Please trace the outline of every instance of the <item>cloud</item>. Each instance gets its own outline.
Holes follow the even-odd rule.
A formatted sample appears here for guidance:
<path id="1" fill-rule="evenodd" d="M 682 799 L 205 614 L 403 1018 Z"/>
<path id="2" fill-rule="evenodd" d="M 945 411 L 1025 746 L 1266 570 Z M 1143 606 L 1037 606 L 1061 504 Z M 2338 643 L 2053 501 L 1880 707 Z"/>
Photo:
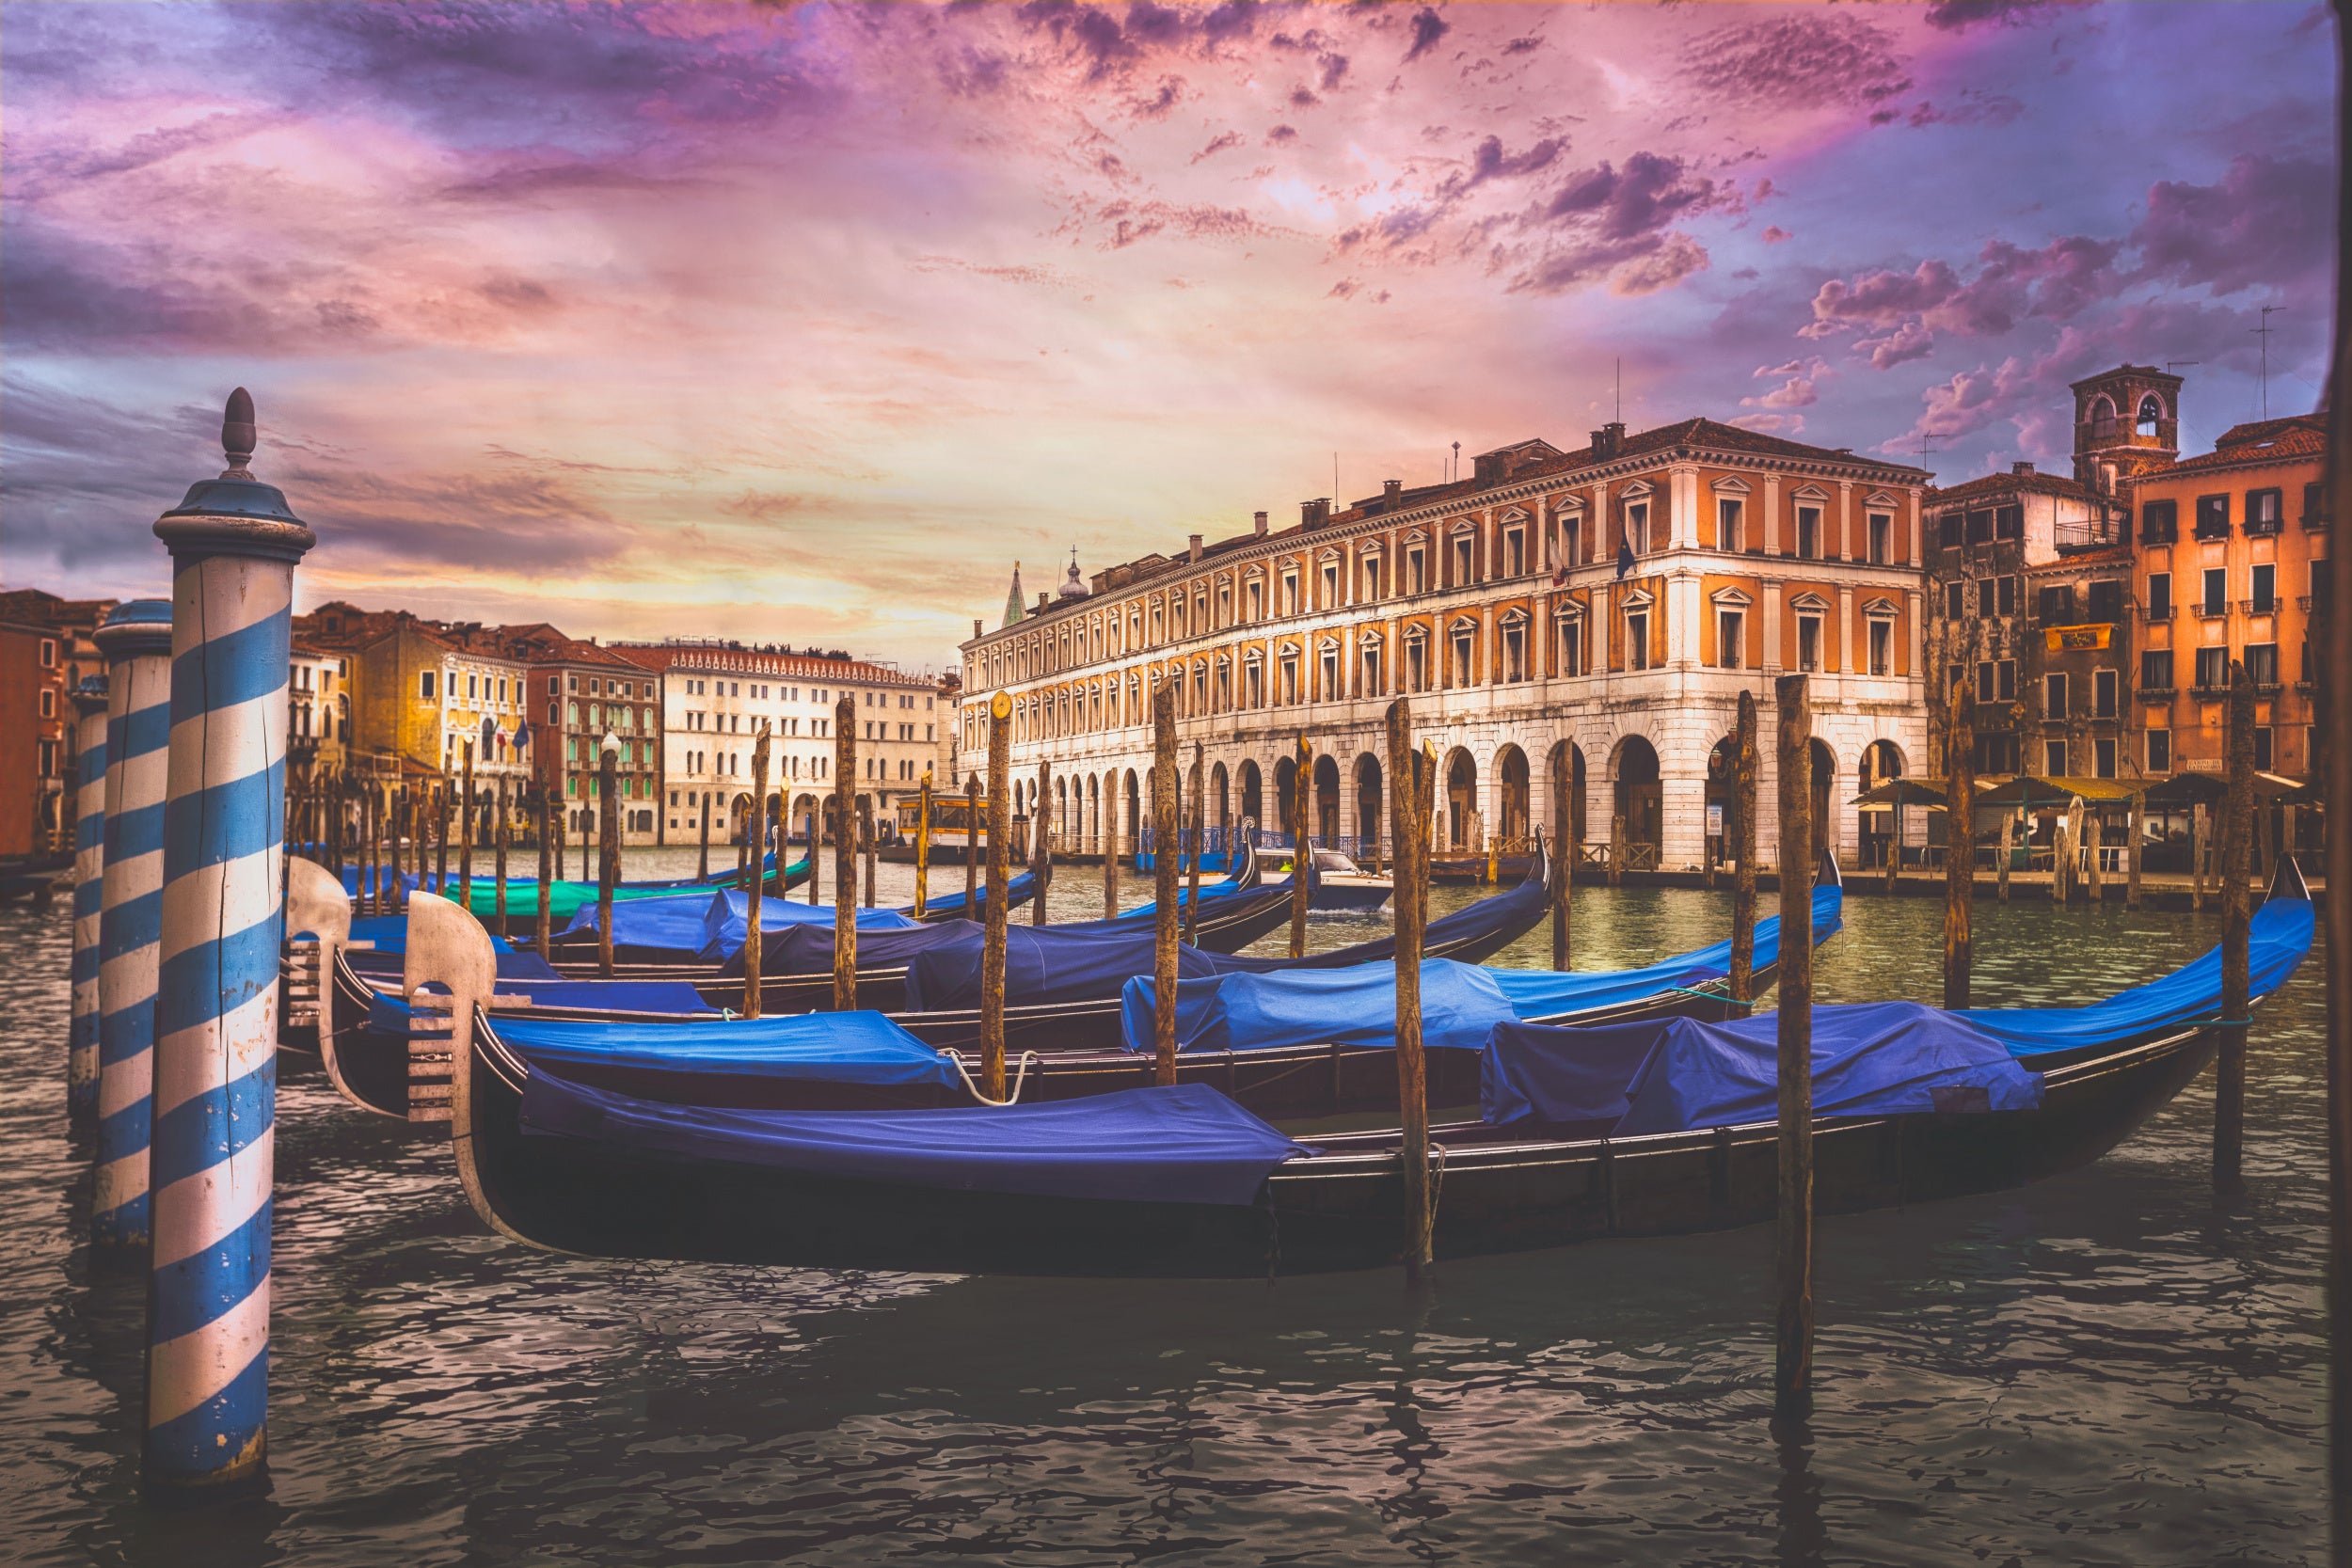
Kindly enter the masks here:
<path id="1" fill-rule="evenodd" d="M 1761 378 L 1781 377 L 1782 384 L 1759 396 L 1742 397 L 1741 406 L 1773 409 L 1787 409 L 1809 406 L 1820 401 L 1817 381 L 1829 372 L 1827 362 L 1817 356 L 1757 369 L 1753 374 Z"/>
<path id="2" fill-rule="evenodd" d="M 1127 109 L 1132 119 L 1155 119 L 1165 117 L 1184 96 L 1185 82 L 1182 77 L 1171 74 L 1161 77 L 1156 87 L 1149 96 L 1131 100 Z"/>
<path id="3" fill-rule="evenodd" d="M 1976 275 L 1966 278 L 1940 258 L 1922 261 L 1909 273 L 1878 268 L 1849 280 L 1834 278 L 1820 285 L 1811 305 L 1813 319 L 1799 335 L 1817 338 L 1857 327 L 1886 335 L 1910 323 L 1968 338 L 2004 335 L 2028 315 L 2064 321 L 2111 292 L 2119 281 L 2114 266 L 2122 244 L 2077 235 L 2029 251 L 2003 239 L 1988 242 L 1979 252 Z"/>
<path id="4" fill-rule="evenodd" d="M 1760 236 L 1764 243 L 1769 245 L 1782 243 L 1793 237 L 1789 231 L 1776 225 L 1769 226 Z"/>
<path id="5" fill-rule="evenodd" d="M 2334 174 L 2316 160 L 2247 153 L 2233 160 L 2223 177 L 2211 186 L 2165 180 L 2149 188 L 2146 215 L 2130 236 L 2141 258 L 2141 276 L 2179 286 L 2205 286 L 2220 295 L 2318 277 L 2329 263 L 2335 233 Z"/>
<path id="6" fill-rule="evenodd" d="M 1924 18 L 1930 26 L 1948 31 L 1961 31 L 1979 25 L 1990 24 L 2014 26 L 2048 10 L 2045 0 L 1929 0 Z"/>
<path id="7" fill-rule="evenodd" d="M 1425 8 L 1416 13 L 1412 20 L 1412 42 L 1405 57 L 1405 63 L 1412 63 L 1433 49 L 1452 28 L 1433 8 Z"/>
<path id="8" fill-rule="evenodd" d="M 1522 221 L 1543 238 L 1518 268 L 1510 285 L 1513 290 L 1552 294 L 1613 273 L 1613 293 L 1637 296 L 1667 288 L 1709 264 L 1706 250 L 1688 236 L 1670 232 L 1674 224 L 1722 203 L 1723 193 L 1713 181 L 1692 174 L 1682 159 L 1642 150 L 1627 158 L 1621 167 L 1609 161 L 1571 174 Z"/>
<path id="9" fill-rule="evenodd" d="M 1855 352 L 1867 355 L 1873 368 L 1883 371 L 1911 360 L 1924 357 L 1932 353 L 1934 345 L 1933 334 L 1916 319 L 1903 322 L 1894 332 L 1879 338 L 1859 340 L 1853 345 Z"/>
<path id="10" fill-rule="evenodd" d="M 1905 89 L 1910 84 L 1886 31 L 1874 23 L 1851 16 L 1805 12 L 1720 27 L 1692 40 L 1683 51 L 1681 64 L 1684 80 L 1702 93 L 1723 101 L 1804 108 L 1876 103 Z"/>
<path id="11" fill-rule="evenodd" d="M 2005 125 L 2012 122 L 2026 112 L 2023 101 L 2011 95 L 1970 87 L 1963 92 L 1956 106 L 1939 109 L 1932 102 L 1923 101 L 1914 107 L 1907 118 L 1908 124 L 1915 129 L 1935 123 L 1959 126 Z"/>
<path id="12" fill-rule="evenodd" d="M 1226 132 L 1214 138 L 1191 157 L 1190 163 L 1196 165 L 1219 152 L 1242 145 L 1245 139 L 1239 132 Z"/>

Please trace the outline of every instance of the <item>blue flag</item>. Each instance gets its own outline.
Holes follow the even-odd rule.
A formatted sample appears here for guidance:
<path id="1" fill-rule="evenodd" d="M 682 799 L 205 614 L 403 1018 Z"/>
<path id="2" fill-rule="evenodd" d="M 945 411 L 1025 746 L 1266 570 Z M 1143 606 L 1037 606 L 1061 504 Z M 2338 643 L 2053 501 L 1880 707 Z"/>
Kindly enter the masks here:
<path id="1" fill-rule="evenodd" d="M 1636 563 L 1636 558 L 1629 543 L 1621 542 L 1615 563 L 1615 575 L 1620 580 L 1633 571 Z"/>

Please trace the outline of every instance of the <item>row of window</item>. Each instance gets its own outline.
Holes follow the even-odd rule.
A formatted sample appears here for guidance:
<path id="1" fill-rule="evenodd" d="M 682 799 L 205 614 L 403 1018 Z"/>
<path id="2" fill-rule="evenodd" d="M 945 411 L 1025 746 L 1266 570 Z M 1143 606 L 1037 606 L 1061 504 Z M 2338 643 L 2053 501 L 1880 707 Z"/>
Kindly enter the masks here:
<path id="1" fill-rule="evenodd" d="M 1937 515 L 1938 547 L 1945 549 L 2023 538 L 2023 508 L 2019 503 L 1987 508 L 1956 508 Z"/>
<path id="2" fill-rule="evenodd" d="M 2283 491 L 2277 486 L 2247 491 L 2243 499 L 2243 532 L 2249 536 L 2276 535 L 2283 527 Z M 2227 493 L 2200 496 L 2193 500 L 2194 537 L 2200 540 L 2226 539 L 2233 531 L 2233 497 Z M 2179 541 L 2179 501 L 2172 499 L 2153 499 L 2142 503 L 2140 539 L 2143 544 L 2168 544 Z M 2305 517 L 2307 522 L 2324 516 L 2324 499 L 2319 483 L 2305 486 Z"/>
<path id="3" fill-rule="evenodd" d="M 2225 646 L 2194 649 L 2194 687 L 2198 691 L 2217 692 L 2227 689 L 2230 651 Z M 2280 663 L 2277 642 L 2245 644 L 2239 653 L 2249 677 L 2258 687 L 2275 687 L 2280 683 Z M 2139 689 L 2148 693 L 2173 691 L 2176 676 L 2175 656 L 2172 650 L 2145 650 L 2141 656 Z M 2309 680 L 2312 674 L 2311 647 L 2307 640 L 2302 645 L 2302 679 Z"/>
<path id="4" fill-rule="evenodd" d="M 2242 607 L 2247 613 L 2270 614 L 2280 610 L 2276 564 L 2265 562 L 2249 565 L 2247 578 L 2248 596 Z M 2201 592 L 2193 609 L 2200 616 L 2217 617 L 2227 613 L 2231 606 L 2229 574 L 2225 567 L 2203 568 L 2199 585 Z M 2175 611 L 2170 573 L 2152 573 L 2148 579 L 2148 618 L 2160 622 L 2171 619 Z M 2311 562 L 2312 611 L 2324 614 L 2331 585 L 2326 560 Z"/>
<path id="5" fill-rule="evenodd" d="M 715 753 L 690 752 L 685 753 L 686 772 L 692 774 L 711 773 L 723 777 L 749 776 L 750 753 L 736 752 Z M 787 753 L 775 758 L 777 780 L 830 777 L 830 756 L 818 755 L 805 758 L 799 754 Z"/>

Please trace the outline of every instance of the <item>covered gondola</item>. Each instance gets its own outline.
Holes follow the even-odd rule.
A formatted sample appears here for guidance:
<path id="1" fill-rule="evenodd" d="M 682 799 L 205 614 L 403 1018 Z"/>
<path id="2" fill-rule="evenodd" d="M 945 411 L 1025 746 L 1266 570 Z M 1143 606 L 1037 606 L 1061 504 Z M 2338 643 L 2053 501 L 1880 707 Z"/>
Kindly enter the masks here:
<path id="1" fill-rule="evenodd" d="M 1293 1138 L 1198 1082 L 1037 1105 L 882 1112 L 764 1111 L 662 1102 L 589 1086 L 527 1059 L 472 1023 L 491 982 L 491 956 L 475 941 L 469 954 L 453 954 L 450 1104 L 460 1177 L 478 1213 L 500 1233 L 541 1246 L 594 1256 L 952 1272 L 1238 1276 L 1375 1267 L 1395 1260 L 1402 1233 L 1402 1181 L 1394 1130 Z M 1577 1243 L 1731 1228 L 1772 1219 L 1777 1201 L 1772 1021 L 1718 1024 L 1675 1017 L 1583 1031 L 1499 1025 L 1481 1051 L 1481 1117 L 1436 1126 L 1435 1250 L 1440 1259 Z M 2089 1164 L 2123 1141 L 2198 1074 L 2216 1048 L 2220 993 L 2216 953 L 2162 980 L 2084 1008 L 1950 1013 L 1902 1002 L 1815 1009 L 1815 1207 L 1825 1214 L 1910 1204 L 2014 1186 Z M 2308 894 L 2285 865 L 2253 929 L 2254 995 L 2274 992 L 2310 950 L 2313 921 Z M 2053 1013 L 2066 1013 L 2063 1051 L 2041 1052 Z"/>

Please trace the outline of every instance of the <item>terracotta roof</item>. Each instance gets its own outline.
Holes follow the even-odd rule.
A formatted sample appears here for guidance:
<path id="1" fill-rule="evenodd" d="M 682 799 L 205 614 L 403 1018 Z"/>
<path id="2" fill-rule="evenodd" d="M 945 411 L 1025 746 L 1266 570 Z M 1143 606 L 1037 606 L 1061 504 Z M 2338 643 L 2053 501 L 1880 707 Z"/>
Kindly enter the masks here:
<path id="1" fill-rule="evenodd" d="M 2104 499 L 2097 492 L 2070 477 L 2036 471 L 2023 474 L 2011 472 L 1992 474 L 1948 487 L 1928 491 L 1923 503 L 1930 506 L 1988 499 L 2010 493 L 2026 492 L 2090 501 Z"/>
<path id="2" fill-rule="evenodd" d="M 2222 469 L 2319 458 L 2325 455 L 2327 414 L 2316 413 L 2238 425 L 2224 433 L 2214 451 L 2191 457 L 2137 476 L 2142 482 L 2161 479 L 2177 472 Z"/>

